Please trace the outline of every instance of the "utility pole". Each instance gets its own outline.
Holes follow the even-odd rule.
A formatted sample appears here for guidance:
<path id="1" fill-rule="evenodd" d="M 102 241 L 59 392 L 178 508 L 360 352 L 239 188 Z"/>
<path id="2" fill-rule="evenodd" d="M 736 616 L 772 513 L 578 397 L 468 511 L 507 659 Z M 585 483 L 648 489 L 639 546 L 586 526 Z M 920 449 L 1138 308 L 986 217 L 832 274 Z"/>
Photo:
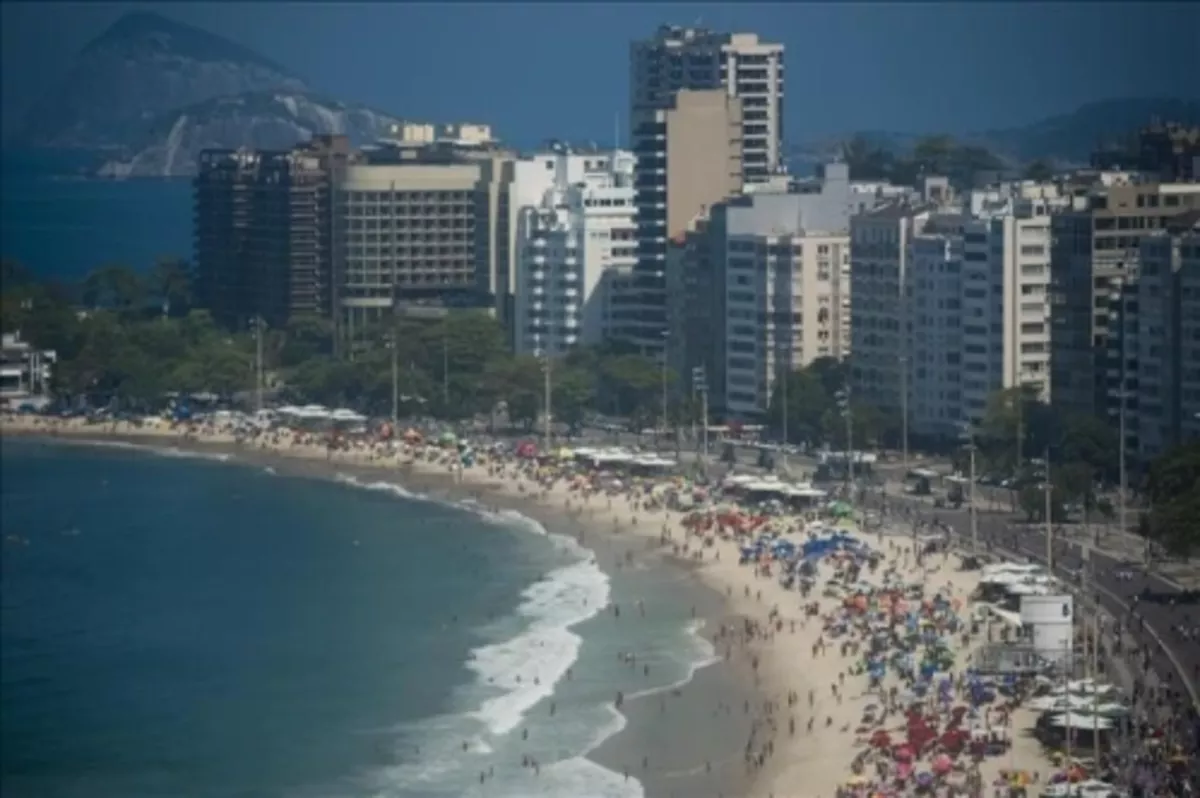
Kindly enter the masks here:
<path id="1" fill-rule="evenodd" d="M 785 473 L 787 470 L 787 453 L 786 448 L 789 442 L 788 435 L 788 418 L 789 414 L 788 395 L 788 386 L 791 370 L 791 358 L 789 352 L 784 367 L 781 390 L 782 394 L 781 398 L 782 410 L 782 442 L 780 454 L 782 469 Z"/>
<path id="2" fill-rule="evenodd" d="M 551 433 L 552 425 L 552 362 L 548 349 L 545 355 L 544 382 L 544 442 L 543 447 L 546 453 L 549 454 L 552 441 Z"/>
<path id="3" fill-rule="evenodd" d="M 973 432 L 972 431 L 969 446 L 969 477 L 970 481 L 969 494 L 970 509 L 969 507 L 970 528 L 972 539 L 972 552 L 978 558 L 979 550 L 977 516 L 975 491 L 976 493 L 976 449 Z"/>
<path id="4" fill-rule="evenodd" d="M 902 438 L 902 462 L 906 480 L 909 468 L 908 409 L 908 357 L 903 355 L 900 359 L 901 374 Z"/>
<path id="5" fill-rule="evenodd" d="M 394 318 L 390 342 L 391 354 L 391 414 L 393 429 L 393 435 L 395 435 L 398 427 L 399 395 L 398 339 L 396 326 Z"/>
<path id="6" fill-rule="evenodd" d="M 668 402 L 667 359 L 668 361 L 666 342 L 664 342 L 661 369 L 661 407 L 662 429 L 664 434 L 668 433 L 669 429 Z"/>
<path id="7" fill-rule="evenodd" d="M 847 436 L 845 458 L 845 490 L 847 500 L 851 495 L 851 490 L 854 479 L 852 423 L 852 416 L 850 403 L 851 395 L 849 383 L 847 382 L 842 389 L 835 394 L 841 412 L 846 424 L 846 432 Z"/>
<path id="8" fill-rule="evenodd" d="M 1054 555 L 1053 547 L 1052 500 L 1052 492 L 1050 462 L 1050 450 L 1048 446 L 1045 451 L 1045 480 L 1044 484 L 1045 502 L 1045 525 L 1047 565 L 1048 575 L 1053 576 Z"/>
<path id="9" fill-rule="evenodd" d="M 443 381 L 443 400 L 445 408 L 449 409 L 449 368 L 448 345 L 448 337 L 445 331 L 443 333 Z"/>
<path id="10" fill-rule="evenodd" d="M 1120 534 L 1124 535 L 1127 531 L 1126 522 L 1126 484 L 1127 480 L 1126 467 L 1126 395 L 1124 389 L 1124 378 L 1122 378 L 1122 388 L 1119 399 L 1120 403 L 1119 410 L 1119 480 L 1118 503 L 1118 525 Z M 1146 566 L 1149 567 L 1149 542 L 1147 538 L 1146 557 Z"/>
<path id="11" fill-rule="evenodd" d="M 255 367 L 256 389 L 256 409 L 261 412 L 263 408 L 264 377 L 263 379 L 263 345 L 262 330 L 264 323 L 261 316 L 255 316 L 256 351 Z"/>

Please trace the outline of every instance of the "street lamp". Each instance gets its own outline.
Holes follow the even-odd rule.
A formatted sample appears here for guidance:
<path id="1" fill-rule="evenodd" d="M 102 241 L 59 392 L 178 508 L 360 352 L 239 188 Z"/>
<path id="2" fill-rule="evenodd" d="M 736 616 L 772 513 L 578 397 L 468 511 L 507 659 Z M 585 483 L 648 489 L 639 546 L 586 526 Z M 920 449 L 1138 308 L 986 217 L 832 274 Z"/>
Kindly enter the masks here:
<path id="1" fill-rule="evenodd" d="M 668 412 L 668 382 L 667 378 L 668 358 L 668 348 L 670 344 L 670 329 L 662 331 L 663 342 L 661 364 L 661 428 L 664 434 L 668 431 L 669 427 Z M 656 433 L 655 437 L 657 450 L 658 433 L 656 428 Z"/>
<path id="2" fill-rule="evenodd" d="M 970 529 L 972 541 L 972 553 L 976 558 L 979 553 L 977 517 L 975 491 L 976 487 L 976 433 L 973 425 L 968 423 L 963 425 L 960 437 L 966 440 L 966 447 L 969 453 L 969 492 L 968 496 L 969 508 Z"/>
<path id="3" fill-rule="evenodd" d="M 782 378 L 781 391 L 782 435 L 782 441 L 780 451 L 781 469 L 785 474 L 787 470 L 788 422 L 789 411 L 788 400 L 788 384 L 792 368 L 790 346 L 785 354 Z"/>
<path id="4" fill-rule="evenodd" d="M 263 359 L 263 331 L 266 325 L 261 316 L 257 315 L 250 321 L 255 334 L 255 380 L 256 410 L 262 411 L 264 402 L 263 397 L 264 390 Z"/>
<path id="5" fill-rule="evenodd" d="M 543 447 L 546 453 L 550 452 L 551 445 L 552 415 L 552 361 L 550 352 L 548 348 L 545 352 L 544 371 L 544 442 Z"/>
<path id="6" fill-rule="evenodd" d="M 850 403 L 851 392 L 849 383 L 845 383 L 843 388 L 835 393 L 835 398 L 841 414 L 846 424 L 846 450 L 845 455 L 846 495 L 849 499 L 851 492 L 851 486 L 854 481 L 852 424 L 852 413 Z"/>
<path id="7" fill-rule="evenodd" d="M 908 472 L 909 455 L 908 426 L 909 421 L 908 414 L 908 358 L 905 354 L 899 358 L 900 367 L 901 387 L 902 432 L 902 458 L 903 472 L 906 476 Z"/>

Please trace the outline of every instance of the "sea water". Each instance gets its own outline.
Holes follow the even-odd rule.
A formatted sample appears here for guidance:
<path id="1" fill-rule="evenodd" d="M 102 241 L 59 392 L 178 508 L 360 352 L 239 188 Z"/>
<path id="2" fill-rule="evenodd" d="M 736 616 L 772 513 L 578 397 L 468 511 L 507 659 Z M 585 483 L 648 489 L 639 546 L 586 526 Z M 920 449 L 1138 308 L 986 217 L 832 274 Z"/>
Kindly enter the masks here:
<path id="1" fill-rule="evenodd" d="M 616 690 L 655 691 L 680 682 L 711 657 L 679 589 L 658 572 L 601 563 L 570 536 L 552 532 L 519 514 L 437 501 L 411 494 L 393 481 L 291 477 L 225 457 L 159 456 L 128 446 L 91 447 L 5 440 L 1 459 L 0 526 L 5 536 L 0 587 L 0 769 L 6 797 L 277 796 L 638 796 L 641 784 L 591 762 L 585 755 L 625 724 L 612 705 Z M 520 764 L 526 755 L 540 762 L 540 776 Z M 636 674 L 619 655 L 637 652 Z"/>
<path id="2" fill-rule="evenodd" d="M 144 272 L 161 258 L 193 259 L 192 187 L 188 179 L 102 180 L 69 174 L 79 166 L 70 154 L 5 152 L 0 170 L 0 257 L 13 259 L 43 277 L 76 282 L 93 269 L 116 263 Z"/>

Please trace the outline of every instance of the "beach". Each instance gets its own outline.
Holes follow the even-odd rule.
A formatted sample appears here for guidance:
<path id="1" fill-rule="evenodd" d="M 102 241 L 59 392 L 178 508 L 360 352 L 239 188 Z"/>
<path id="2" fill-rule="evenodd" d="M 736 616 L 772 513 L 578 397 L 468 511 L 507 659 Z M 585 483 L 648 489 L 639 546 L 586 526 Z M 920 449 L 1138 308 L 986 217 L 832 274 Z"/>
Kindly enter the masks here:
<path id="1" fill-rule="evenodd" d="M 333 451 L 318 439 L 278 432 L 249 442 L 218 426 L 104 424 L 5 416 L 2 433 L 58 437 L 66 440 L 123 442 L 228 455 L 268 467 L 371 484 L 396 484 L 408 491 L 522 513 L 594 552 L 596 563 L 608 570 L 651 569 L 665 586 L 691 591 L 696 627 L 712 644 L 712 666 L 699 668 L 686 683 L 647 691 L 647 666 L 635 650 L 621 652 L 628 684 L 611 699 L 628 723 L 591 753 L 591 759 L 625 778 L 637 779 L 648 796 L 743 796 L 747 798 L 832 798 L 847 784 L 884 765 L 873 752 L 880 733 L 901 736 L 904 718 L 897 697 L 904 689 L 895 669 L 876 681 L 861 668 L 864 621 L 847 611 L 849 596 L 815 588 L 808 596 L 784 587 L 770 561 L 746 563 L 732 539 L 688 526 L 685 513 L 666 509 L 647 487 L 602 493 L 514 462 L 483 458 L 467 465 L 435 446 L 370 444 Z M 847 560 L 836 560 L 884 610 L 899 586 L 923 585 L 925 599 L 943 609 L 930 610 L 930 624 L 938 624 L 951 680 L 965 670 L 971 650 L 997 632 L 991 619 L 973 626 L 964 622 L 979 573 L 959 570 L 949 552 L 920 555 L 908 534 L 862 535 L 850 521 L 840 527 L 865 539 L 878 552 L 878 564 L 860 568 Z M 1017 731 L 1032 725 L 1033 715 L 1019 707 L 1004 717 L 986 715 L 979 727 L 1013 741 L 1004 757 L 984 757 L 975 773 L 942 774 L 953 779 L 977 778 L 987 786 L 1006 768 L 1048 773 L 1053 769 L 1036 740 Z M 655 613 L 654 605 L 628 604 L 614 593 L 602 613 L 586 622 L 619 624 Z M 799 514 L 776 521 L 785 535 L 800 539 L 816 520 Z M 529 772 L 530 794 L 537 794 L 537 768 L 521 763 Z M 921 772 L 936 765 L 918 758 L 910 768 Z M 537 738 L 536 719 L 530 718 L 528 736 Z M 819 584 L 835 575 L 823 565 Z M 949 689 L 959 696 L 966 687 L 956 682 Z"/>

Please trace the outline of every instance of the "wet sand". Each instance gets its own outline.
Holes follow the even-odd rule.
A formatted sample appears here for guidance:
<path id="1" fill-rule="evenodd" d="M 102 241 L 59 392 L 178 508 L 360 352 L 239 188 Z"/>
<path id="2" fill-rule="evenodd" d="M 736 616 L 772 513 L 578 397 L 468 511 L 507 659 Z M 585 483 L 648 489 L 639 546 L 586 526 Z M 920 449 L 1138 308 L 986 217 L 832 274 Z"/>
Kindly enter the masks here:
<path id="1" fill-rule="evenodd" d="M 474 500 L 489 507 L 517 511 L 557 533 L 575 536 L 596 555 L 598 565 L 610 575 L 625 553 L 635 549 L 639 565 L 661 571 L 663 581 L 680 583 L 696 607 L 697 618 L 706 619 L 705 637 L 722 624 L 739 624 L 742 618 L 732 612 L 727 597 L 695 577 L 697 564 L 660 550 L 648 550 L 640 540 L 613 530 L 606 518 L 581 517 L 529 493 L 521 494 L 502 481 L 478 472 L 461 481 L 443 469 L 423 463 L 410 466 L 325 456 L 323 452 L 267 449 L 237 443 L 231 436 L 208 436 L 186 439 L 181 435 L 96 425 L 57 430 L 57 434 L 0 423 L 0 434 L 45 438 L 64 445 L 125 444 L 139 447 L 170 448 L 206 455 L 229 455 L 238 464 L 270 468 L 280 475 L 327 479 L 340 475 L 355 478 L 364 483 L 387 481 L 414 492 L 449 501 Z M 753 676 L 736 662 L 719 662 L 698 670 L 688 683 L 638 696 L 641 685 L 633 681 L 621 711 L 629 723 L 588 756 L 613 772 L 627 772 L 642 783 L 647 798 L 742 798 L 756 793 L 741 757 L 751 721 L 743 706 L 760 706 L 764 694 L 752 686 Z"/>

